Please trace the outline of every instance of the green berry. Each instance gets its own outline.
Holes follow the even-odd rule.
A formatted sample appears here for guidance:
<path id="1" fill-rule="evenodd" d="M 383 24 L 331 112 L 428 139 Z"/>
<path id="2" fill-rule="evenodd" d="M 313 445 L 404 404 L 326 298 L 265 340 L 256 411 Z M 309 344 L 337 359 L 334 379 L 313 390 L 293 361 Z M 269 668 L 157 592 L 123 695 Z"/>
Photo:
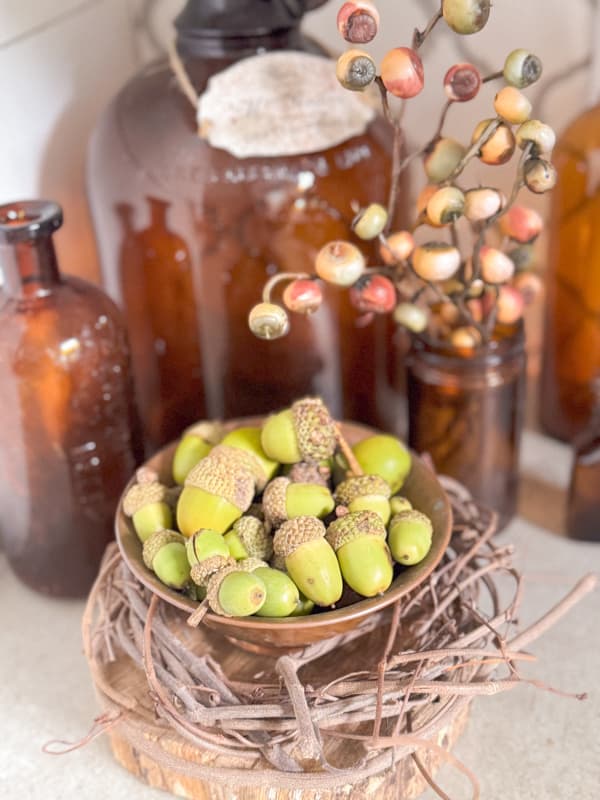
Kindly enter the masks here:
<path id="1" fill-rule="evenodd" d="M 266 590 L 266 598 L 264 604 L 256 614 L 265 617 L 287 617 L 297 609 L 300 598 L 298 589 L 287 573 L 268 567 L 259 567 L 252 572 L 264 582 Z"/>
<path id="2" fill-rule="evenodd" d="M 442 0 L 442 12 L 444 20 L 452 30 L 461 35 L 470 35 L 479 31 L 484 27 L 488 20 L 491 6 L 491 0 Z"/>
<path id="3" fill-rule="evenodd" d="M 339 58 L 336 65 L 336 76 L 341 85 L 346 89 L 353 91 L 363 91 L 374 81 L 377 75 L 377 69 L 375 63 L 369 54 L 363 51 L 356 49 L 350 49 L 343 53 Z"/>
<path id="4" fill-rule="evenodd" d="M 287 312 L 281 306 L 271 303 L 262 302 L 255 305 L 251 310 L 248 317 L 248 324 L 252 333 L 260 339 L 269 340 L 280 338 L 286 335 L 289 330 L 289 318 Z"/>
<path id="5" fill-rule="evenodd" d="M 394 560 L 403 565 L 414 565 L 423 560 L 430 550 L 432 542 L 432 523 L 426 515 L 416 510 L 407 510 L 393 517 L 390 524 L 388 538 L 388 544 Z"/>
<path id="6" fill-rule="evenodd" d="M 377 203 L 373 203 L 361 210 L 353 221 L 352 226 L 354 231 L 358 237 L 364 240 L 369 240 L 377 238 L 384 229 L 386 225 L 388 217 L 388 212 L 383 206 Z"/>
<path id="7" fill-rule="evenodd" d="M 518 49 L 511 52 L 506 58 L 503 71 L 504 78 L 508 84 L 519 89 L 525 88 L 538 80 L 542 73 L 542 62 L 537 56 L 524 49 Z"/>
<path id="8" fill-rule="evenodd" d="M 423 163 L 425 172 L 429 180 L 433 183 L 440 183 L 448 179 L 454 172 L 466 153 L 466 149 L 459 141 L 446 137 L 436 139 L 426 152 Z"/>

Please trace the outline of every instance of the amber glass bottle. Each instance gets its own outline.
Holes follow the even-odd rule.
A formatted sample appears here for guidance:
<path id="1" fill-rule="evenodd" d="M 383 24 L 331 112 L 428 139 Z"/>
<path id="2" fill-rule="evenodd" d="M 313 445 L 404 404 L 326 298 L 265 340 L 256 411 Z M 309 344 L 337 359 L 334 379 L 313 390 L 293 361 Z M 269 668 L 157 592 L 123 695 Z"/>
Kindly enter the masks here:
<path id="1" fill-rule="evenodd" d="M 438 472 L 456 478 L 469 489 L 476 500 L 498 512 L 502 527 L 516 514 L 519 482 L 519 457 L 524 411 L 525 377 L 526 360 L 523 329 L 518 329 L 471 352 L 466 353 L 448 344 L 422 337 L 414 337 L 407 359 L 407 380 L 409 411 L 409 444 L 416 452 L 429 454 Z"/>
<path id="2" fill-rule="evenodd" d="M 314 152 L 307 141 L 307 151 L 284 155 L 234 155 L 236 147 L 213 146 L 199 136 L 196 110 L 181 88 L 167 60 L 149 66 L 129 82 L 104 113 L 93 138 L 88 166 L 88 184 L 106 285 L 125 310 L 146 440 L 152 449 L 174 438 L 193 420 L 265 413 L 307 393 L 322 395 L 337 416 L 378 423 L 376 403 L 384 401 L 389 321 L 359 328 L 346 291 L 327 288 L 325 305 L 311 318 L 294 317 L 290 335 L 272 343 L 257 340 L 248 330 L 247 317 L 267 278 L 276 271 L 311 271 L 316 251 L 328 241 L 348 236 L 352 201 L 362 204 L 388 198 L 391 139 L 387 125 L 377 117 L 349 137 L 339 136 L 343 126 L 329 125 L 338 142 Z M 256 62 L 265 51 L 315 52 L 317 48 L 298 29 L 302 12 L 325 1 L 241 0 L 190 0 L 176 21 L 178 57 L 196 92 L 202 98 L 210 79 L 220 78 L 228 67 L 245 58 L 246 77 L 239 89 L 252 82 Z M 282 139 L 289 131 L 289 116 L 273 114 L 273 106 L 267 108 Z M 312 102 L 320 95 L 316 81 L 312 93 L 299 93 L 293 112 L 306 113 L 301 95 Z"/>
<path id="3" fill-rule="evenodd" d="M 567 533 L 570 538 L 600 542 L 600 372 L 591 380 L 591 389 L 594 406 L 590 421 L 586 429 L 575 438 L 573 450 L 573 458 L 567 508 Z"/>
<path id="4" fill-rule="evenodd" d="M 600 104 L 578 117 L 559 138 L 553 157 L 558 173 L 558 183 L 552 195 L 552 210 L 549 232 L 548 257 L 549 261 L 547 311 L 543 372 L 540 396 L 540 415 L 543 426 L 550 434 L 568 441 L 584 430 L 589 422 L 593 406 L 592 381 L 600 367 Z"/>
<path id="5" fill-rule="evenodd" d="M 126 333 L 118 308 L 99 289 L 81 280 L 60 276 L 51 235 L 62 223 L 62 212 L 55 203 L 26 202 L 0 206 L 0 266 L 3 277 L 0 316 L 0 418 L 3 422 L 0 449 L 0 506 L 2 510 L 0 529 L 4 551 L 16 574 L 33 589 L 55 596 L 84 596 L 94 580 L 105 546 L 113 536 L 113 521 L 118 498 L 142 453 L 138 443 Z"/>

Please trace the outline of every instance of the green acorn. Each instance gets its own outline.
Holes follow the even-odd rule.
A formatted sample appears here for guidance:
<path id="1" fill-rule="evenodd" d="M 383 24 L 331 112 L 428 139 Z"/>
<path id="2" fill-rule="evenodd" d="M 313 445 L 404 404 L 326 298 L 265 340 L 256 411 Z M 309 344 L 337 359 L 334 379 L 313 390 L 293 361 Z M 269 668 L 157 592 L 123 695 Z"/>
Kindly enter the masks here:
<path id="1" fill-rule="evenodd" d="M 388 542 L 394 560 L 403 565 L 415 565 L 424 559 L 431 548 L 433 528 L 430 520 L 425 514 L 413 509 L 396 514 L 392 519 L 389 527 Z"/>
<path id="2" fill-rule="evenodd" d="M 172 472 L 174 481 L 178 484 L 183 485 L 187 476 L 192 468 L 211 451 L 212 447 L 218 442 L 222 434 L 222 429 L 220 423 L 210 422 L 200 422 L 186 429 L 179 441 L 173 457 Z"/>
<path id="3" fill-rule="evenodd" d="M 293 581 L 286 573 L 267 566 L 259 566 L 251 571 L 262 580 L 266 589 L 266 598 L 264 603 L 256 614 L 262 617 L 287 617 L 297 609 L 300 598 L 298 589 Z"/>
<path id="4" fill-rule="evenodd" d="M 211 557 L 219 555 L 225 557 L 230 556 L 229 548 L 222 534 L 217 531 L 209 529 L 201 529 L 186 540 L 186 550 L 190 567 Z"/>
<path id="5" fill-rule="evenodd" d="M 412 506 L 411 502 L 407 498 L 397 495 L 390 498 L 390 504 L 391 514 L 394 515 L 398 514 L 404 511 L 411 510 Z"/>
<path id="6" fill-rule="evenodd" d="M 300 592 L 299 595 L 299 599 L 295 609 L 288 615 L 291 617 L 306 616 L 310 614 L 314 609 L 315 603 Z"/>
<path id="7" fill-rule="evenodd" d="M 237 520 L 234 524 L 232 529 L 223 536 L 232 556 L 237 560 L 245 559 L 251 557 L 267 560 L 271 557 L 273 551 L 272 538 L 263 522 L 255 517 L 247 515 Z"/>
<path id="8" fill-rule="evenodd" d="M 260 610 L 266 599 L 266 591 L 265 586 L 261 579 L 252 573 L 241 570 L 235 565 L 221 570 L 210 577 L 207 588 L 207 597 L 210 607 L 215 613 L 229 617 L 245 617 L 254 614 Z"/>
<path id="9" fill-rule="evenodd" d="M 248 426 L 235 429 L 226 434 L 220 444 L 232 447 L 237 448 L 252 455 L 260 466 L 261 480 L 257 485 L 258 490 L 262 490 L 267 482 L 273 478 L 279 467 L 279 463 L 269 458 L 265 453 L 261 444 L 261 427 Z"/>
<path id="10" fill-rule="evenodd" d="M 349 478 L 338 485 L 335 491 L 335 499 L 337 503 L 346 507 L 351 512 L 369 510 L 378 514 L 386 526 L 391 514 L 389 499 L 391 491 L 388 483 L 380 475 L 363 475 Z"/>
<path id="11" fill-rule="evenodd" d="M 190 567 L 187 557 L 184 537 L 175 531 L 167 530 L 162 530 L 154 533 L 144 542 L 143 553 L 143 560 L 147 567 L 153 571 L 164 584 L 176 589 L 184 589 L 190 581 Z"/>
<path id="12" fill-rule="evenodd" d="M 177 505 L 177 521 L 180 531 L 186 536 L 190 536 L 199 529 L 208 528 L 223 533 L 250 507 L 254 496 L 255 480 L 251 473 L 240 468 L 237 463 L 230 464 L 219 457 L 213 460 L 212 453 L 193 468 L 186 479 L 185 484 Z"/>
<path id="13" fill-rule="evenodd" d="M 309 516 L 300 516 L 283 523 L 274 536 L 274 550 L 276 555 L 283 556 L 287 572 L 300 591 L 309 599 L 319 606 L 331 606 L 339 600 L 342 594 L 343 586 L 340 568 L 335 553 L 325 538 L 326 527 L 319 519 Z"/>
<path id="14" fill-rule="evenodd" d="M 289 464 L 301 461 L 317 463 L 332 456 L 336 446 L 336 432 L 334 423 L 326 407 L 320 398 L 304 398 L 294 403 L 290 408 L 269 417 L 263 426 L 261 436 L 262 447 L 269 458 L 282 463 Z"/>
<path id="15" fill-rule="evenodd" d="M 137 483 L 128 490 L 123 499 L 122 506 L 124 514 L 132 519 L 133 526 L 140 540 L 144 542 L 156 531 L 173 528 L 173 513 L 169 502 L 170 498 L 169 488 L 155 480 Z"/>
<path id="16" fill-rule="evenodd" d="M 376 474 L 385 479 L 389 485 L 392 493 L 398 492 L 410 471 L 411 465 L 411 456 L 409 451 L 397 437 L 387 434 L 378 434 L 366 438 L 357 443 L 352 449 L 355 456 L 363 471 L 367 474 Z"/>
<path id="17" fill-rule="evenodd" d="M 323 518 L 333 511 L 335 504 L 333 497 L 327 487 L 317 484 L 293 483 L 289 478 L 279 477 L 271 481 L 266 488 L 263 497 L 263 508 L 267 522 L 275 528 L 288 519 L 300 516 L 305 516 Z"/>
<path id="18" fill-rule="evenodd" d="M 377 512 L 367 510 L 348 513 L 334 521 L 327 530 L 326 538 L 336 552 L 344 580 L 357 593 L 366 597 L 372 597 L 382 593 L 389 587 L 393 579 L 393 565 L 389 549 L 386 543 L 386 528 Z"/>

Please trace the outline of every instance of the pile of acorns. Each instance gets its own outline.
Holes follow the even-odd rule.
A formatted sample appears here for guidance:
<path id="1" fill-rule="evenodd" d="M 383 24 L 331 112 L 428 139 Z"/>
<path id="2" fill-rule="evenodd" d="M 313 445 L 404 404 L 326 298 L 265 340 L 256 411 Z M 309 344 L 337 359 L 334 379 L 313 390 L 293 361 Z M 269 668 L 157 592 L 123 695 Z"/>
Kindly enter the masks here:
<path id="1" fill-rule="evenodd" d="M 394 561 L 403 566 L 415 565 L 427 555 L 432 543 L 432 521 L 397 494 L 411 468 L 411 454 L 397 438 L 384 434 L 369 435 L 350 450 L 341 437 L 341 432 L 320 398 L 303 398 L 286 409 L 269 417 L 261 427 L 241 427 L 224 434 L 220 424 L 202 423 L 185 432 L 175 450 L 171 469 L 176 486 L 166 487 L 151 470 L 142 468 L 121 503 L 143 545 L 143 561 L 165 585 L 207 602 L 214 612 L 227 616 L 288 617 L 308 614 L 316 607 L 334 607 L 343 598 L 375 597 L 386 591 L 394 578 Z M 342 440 L 346 455 L 337 449 Z"/>

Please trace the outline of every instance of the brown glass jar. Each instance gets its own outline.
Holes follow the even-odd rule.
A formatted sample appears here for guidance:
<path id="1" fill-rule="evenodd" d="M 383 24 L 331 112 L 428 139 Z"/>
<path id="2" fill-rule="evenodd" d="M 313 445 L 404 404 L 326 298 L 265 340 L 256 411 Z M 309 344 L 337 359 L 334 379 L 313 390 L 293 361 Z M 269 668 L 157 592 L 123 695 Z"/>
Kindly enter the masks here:
<path id="1" fill-rule="evenodd" d="M 526 359 L 523 329 L 519 328 L 512 336 L 495 340 L 474 351 L 460 351 L 448 344 L 432 341 L 422 337 L 414 337 L 407 361 L 407 376 L 409 419 L 409 444 L 417 453 L 429 453 L 438 472 L 452 477 L 464 484 L 478 501 L 499 512 L 503 525 L 514 516 L 517 507 L 519 451 L 524 413 L 525 375 Z"/>
<path id="2" fill-rule="evenodd" d="M 539 404 L 540 419 L 545 430 L 552 435 L 565 440 L 571 440 L 587 428 L 594 404 L 592 381 L 600 369 L 600 205 L 600 104 L 579 116 L 559 138 L 552 158 L 558 172 L 557 186 L 552 193 L 551 217 L 549 226 L 547 294 L 543 368 Z"/>
<path id="3" fill-rule="evenodd" d="M 125 309 L 136 382 L 146 438 L 151 450 L 179 435 L 183 428 L 199 418 L 222 418 L 269 412 L 305 394 L 320 394 L 337 417 L 379 423 L 376 403 L 386 396 L 389 320 L 360 328 L 346 291 L 328 286 L 323 306 L 310 318 L 294 316 L 289 336 L 271 343 L 258 340 L 248 330 L 247 317 L 268 277 L 275 272 L 311 272 L 317 251 L 329 241 L 350 236 L 351 202 L 387 201 L 392 133 L 379 117 L 361 133 L 321 151 L 284 156 L 237 158 L 225 149 L 213 147 L 199 137 L 195 111 L 166 60 L 151 65 L 127 84 L 102 116 L 92 141 L 88 169 L 88 186 L 107 290 Z M 202 95 L 210 79 L 236 62 L 264 51 L 317 51 L 316 46 L 299 32 L 301 13 L 323 1 L 285 3 L 280 0 L 190 0 L 176 21 L 178 54 L 197 94 Z M 299 189 L 307 178 L 313 187 L 304 195 Z"/>
<path id="4" fill-rule="evenodd" d="M 51 235 L 62 224 L 62 212 L 56 204 L 47 202 L 23 202 L 0 206 L 0 266 L 3 276 L 0 316 L 0 418 L 3 422 L 0 449 L 0 532 L 5 553 L 17 576 L 36 591 L 59 596 L 85 596 L 94 579 L 106 545 L 113 537 L 114 512 L 121 492 L 142 455 L 136 430 L 129 357 L 124 325 L 117 307 L 99 289 L 79 279 L 60 276 Z"/>

